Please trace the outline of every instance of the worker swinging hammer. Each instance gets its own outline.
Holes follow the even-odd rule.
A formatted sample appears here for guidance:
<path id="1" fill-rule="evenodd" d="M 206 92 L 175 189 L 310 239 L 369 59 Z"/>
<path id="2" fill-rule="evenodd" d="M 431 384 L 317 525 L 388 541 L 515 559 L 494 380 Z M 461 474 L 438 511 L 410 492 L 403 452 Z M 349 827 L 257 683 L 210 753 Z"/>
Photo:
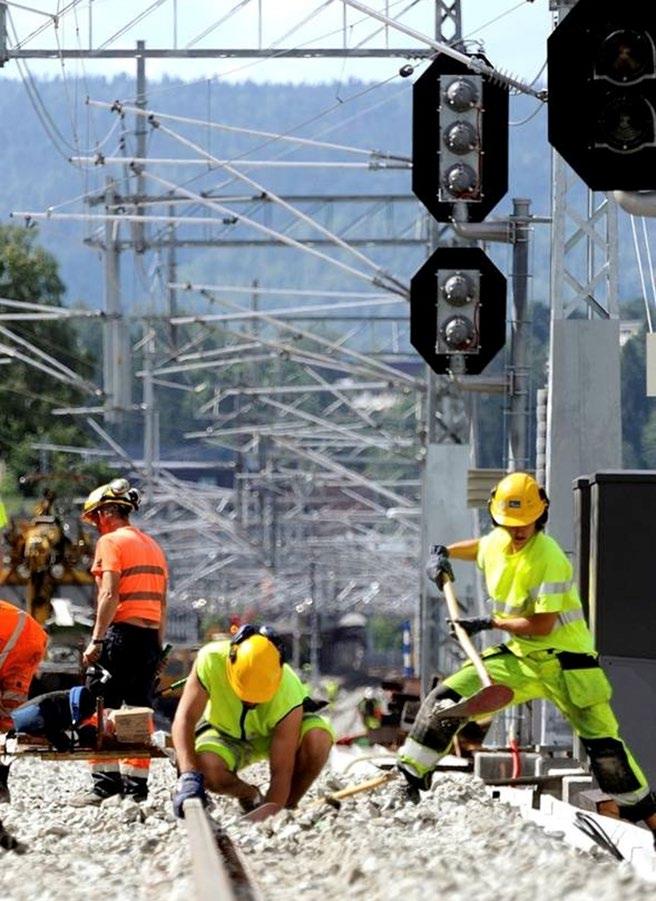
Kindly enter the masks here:
<path id="1" fill-rule="evenodd" d="M 491 616 L 452 620 L 470 636 L 486 630 L 499 629 L 508 633 L 508 641 L 484 650 L 482 657 L 491 682 L 512 689 L 515 704 L 543 698 L 554 703 L 580 738 L 600 787 L 617 803 L 621 817 L 635 823 L 642 821 L 656 835 L 656 797 L 634 756 L 620 736 L 618 724 L 610 704 L 612 690 L 598 659 L 573 577 L 572 566 L 558 543 L 544 532 L 550 501 L 531 475 L 517 471 L 503 478 L 492 491 L 488 508 L 495 527 L 484 537 L 433 548 L 426 575 L 442 590 L 446 580 L 454 581 L 450 559 L 474 561 L 483 572 L 493 607 Z M 413 800 L 418 800 L 420 791 L 428 789 L 436 766 L 468 718 L 452 715 L 457 705 L 481 690 L 481 677 L 470 661 L 430 692 L 424 700 L 408 738 L 398 752 L 398 764 Z"/>

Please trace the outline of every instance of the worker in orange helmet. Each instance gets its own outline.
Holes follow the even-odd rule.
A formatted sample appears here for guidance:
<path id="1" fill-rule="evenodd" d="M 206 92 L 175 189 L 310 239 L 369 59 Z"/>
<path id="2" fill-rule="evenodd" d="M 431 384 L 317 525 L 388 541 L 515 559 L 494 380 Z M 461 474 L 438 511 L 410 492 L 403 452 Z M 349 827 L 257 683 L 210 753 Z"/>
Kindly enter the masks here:
<path id="1" fill-rule="evenodd" d="M 10 716 L 11 712 L 27 700 L 30 684 L 45 655 L 47 644 L 47 634 L 34 618 L 6 601 L 0 600 L 0 731 L 7 731 L 14 726 Z M 7 782 L 9 767 L 5 765 L 0 765 L 0 800 L 9 800 Z"/>
<path id="2" fill-rule="evenodd" d="M 334 732 L 328 720 L 316 712 L 322 706 L 311 699 L 297 674 L 284 661 L 284 651 L 278 636 L 270 628 L 244 624 L 231 639 L 209 643 L 200 650 L 178 706 L 172 729 L 172 734 L 180 775 L 173 798 L 174 812 L 179 818 L 184 816 L 183 803 L 192 797 L 206 801 L 205 788 L 236 798 L 246 814 L 265 804 L 267 813 L 274 813 L 284 807 L 294 808 L 321 771 L 329 755 L 334 739 Z M 269 758 L 270 780 L 266 793 L 240 778 L 238 771 L 250 764 Z"/>
<path id="3" fill-rule="evenodd" d="M 139 493 L 125 478 L 118 478 L 91 491 L 84 505 L 82 519 L 94 525 L 100 534 L 91 571 L 96 580 L 98 591 L 96 616 L 91 639 L 83 655 L 83 665 L 89 666 L 97 662 L 111 673 L 112 678 L 103 691 L 106 707 L 119 708 L 123 703 L 135 706 L 151 706 L 153 685 L 161 660 L 166 624 L 166 598 L 168 571 L 165 555 L 155 540 L 130 523 L 130 514 L 139 508 Z M 93 790 L 72 802 L 77 806 L 97 805 L 110 796 L 120 794 L 141 801 L 147 799 L 148 787 L 149 759 L 92 761 Z"/>

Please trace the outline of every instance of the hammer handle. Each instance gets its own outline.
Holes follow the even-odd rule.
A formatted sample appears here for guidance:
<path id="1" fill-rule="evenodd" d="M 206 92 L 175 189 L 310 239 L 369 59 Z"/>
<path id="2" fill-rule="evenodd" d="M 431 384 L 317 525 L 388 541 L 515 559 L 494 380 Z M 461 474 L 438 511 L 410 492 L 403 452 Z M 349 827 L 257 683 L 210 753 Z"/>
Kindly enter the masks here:
<path id="1" fill-rule="evenodd" d="M 476 648 L 472 642 L 470 637 L 461 626 L 454 622 L 453 625 L 456 636 L 460 644 L 467 656 L 474 666 L 483 686 L 486 687 L 492 684 L 490 677 Z M 458 603 L 453 587 L 452 582 L 445 577 L 443 589 L 451 621 L 452 620 L 457 620 L 460 614 Z"/>

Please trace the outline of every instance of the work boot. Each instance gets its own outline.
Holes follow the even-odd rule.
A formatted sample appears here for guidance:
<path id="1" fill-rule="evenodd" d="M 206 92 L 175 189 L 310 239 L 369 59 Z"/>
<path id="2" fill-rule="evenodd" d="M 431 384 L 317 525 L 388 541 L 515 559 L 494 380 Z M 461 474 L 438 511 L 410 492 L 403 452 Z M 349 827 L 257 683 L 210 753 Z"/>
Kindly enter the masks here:
<path id="1" fill-rule="evenodd" d="M 148 796 L 148 781 L 147 777 L 123 776 L 123 796 L 140 803 L 147 800 Z"/>
<path id="2" fill-rule="evenodd" d="M 427 773 L 422 777 L 420 777 L 409 769 L 406 764 L 401 763 L 397 763 L 397 768 L 399 772 L 403 777 L 399 790 L 402 798 L 413 804 L 418 804 L 421 798 L 420 791 L 426 791 L 430 788 L 432 780 L 432 773 Z"/>

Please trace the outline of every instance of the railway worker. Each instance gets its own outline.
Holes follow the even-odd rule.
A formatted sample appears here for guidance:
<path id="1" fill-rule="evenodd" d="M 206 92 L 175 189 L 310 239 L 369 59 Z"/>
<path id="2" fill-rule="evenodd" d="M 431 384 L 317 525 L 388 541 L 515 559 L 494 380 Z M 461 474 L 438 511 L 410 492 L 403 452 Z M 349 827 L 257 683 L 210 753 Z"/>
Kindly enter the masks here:
<path id="1" fill-rule="evenodd" d="M 174 811 L 181 818 L 184 800 L 194 797 L 206 800 L 205 789 L 236 798 L 246 814 L 263 804 L 271 805 L 267 812 L 273 813 L 284 807 L 294 808 L 321 771 L 328 758 L 335 737 L 329 721 L 316 712 L 318 705 L 310 699 L 297 674 L 285 662 L 281 643 L 272 630 L 246 623 L 228 640 L 209 643 L 200 650 L 178 706 L 172 729 L 172 735 L 180 774 L 173 797 Z M 255 761 L 269 759 L 270 781 L 265 795 L 256 786 L 240 778 L 238 772 Z"/>
<path id="2" fill-rule="evenodd" d="M 47 644 L 47 635 L 44 630 L 34 618 L 24 611 L 5 601 L 0 599 L 0 731 L 7 731 L 13 727 L 10 713 L 27 700 L 30 684 L 45 655 Z M 9 800 L 9 796 L 7 784 L 9 768 L 6 764 L 0 764 L 0 800 Z"/>
<path id="3" fill-rule="evenodd" d="M 556 705 L 581 740 L 601 789 L 615 800 L 622 818 L 635 822 L 643 821 L 656 835 L 656 797 L 639 766 L 619 734 L 618 724 L 610 705 L 611 687 L 599 663 L 573 578 L 571 564 L 556 541 L 544 532 L 550 501 L 532 476 L 518 471 L 503 478 L 492 492 L 488 508 L 495 527 L 485 537 L 434 548 L 426 573 L 442 590 L 445 578 L 453 580 L 450 558 L 475 562 L 483 572 L 493 606 L 491 617 L 458 620 L 469 636 L 491 628 L 508 632 L 508 640 L 483 652 L 484 663 L 493 682 L 512 688 L 515 704 L 545 697 Z M 482 686 L 473 666 L 466 664 L 427 695 L 407 740 L 398 752 L 399 767 L 407 779 L 409 794 L 417 800 L 419 790 L 428 788 L 436 765 L 466 721 L 462 719 L 439 719 L 433 716 L 436 706 L 443 709 L 477 692 Z"/>
<path id="4" fill-rule="evenodd" d="M 161 657 L 166 625 L 166 596 L 168 572 L 165 556 L 157 541 L 130 524 L 130 514 L 139 508 L 139 492 L 122 477 L 91 491 L 84 504 L 82 519 L 95 526 L 99 534 L 91 570 L 96 580 L 98 593 L 96 615 L 91 639 L 83 655 L 85 667 L 97 662 L 113 676 L 103 692 L 105 706 L 118 709 L 123 703 L 134 706 L 152 706 L 152 689 Z M 72 802 L 79 806 L 98 804 L 112 795 L 122 794 L 138 801 L 146 800 L 148 792 L 149 759 L 135 759 L 92 761 L 93 790 Z"/>

